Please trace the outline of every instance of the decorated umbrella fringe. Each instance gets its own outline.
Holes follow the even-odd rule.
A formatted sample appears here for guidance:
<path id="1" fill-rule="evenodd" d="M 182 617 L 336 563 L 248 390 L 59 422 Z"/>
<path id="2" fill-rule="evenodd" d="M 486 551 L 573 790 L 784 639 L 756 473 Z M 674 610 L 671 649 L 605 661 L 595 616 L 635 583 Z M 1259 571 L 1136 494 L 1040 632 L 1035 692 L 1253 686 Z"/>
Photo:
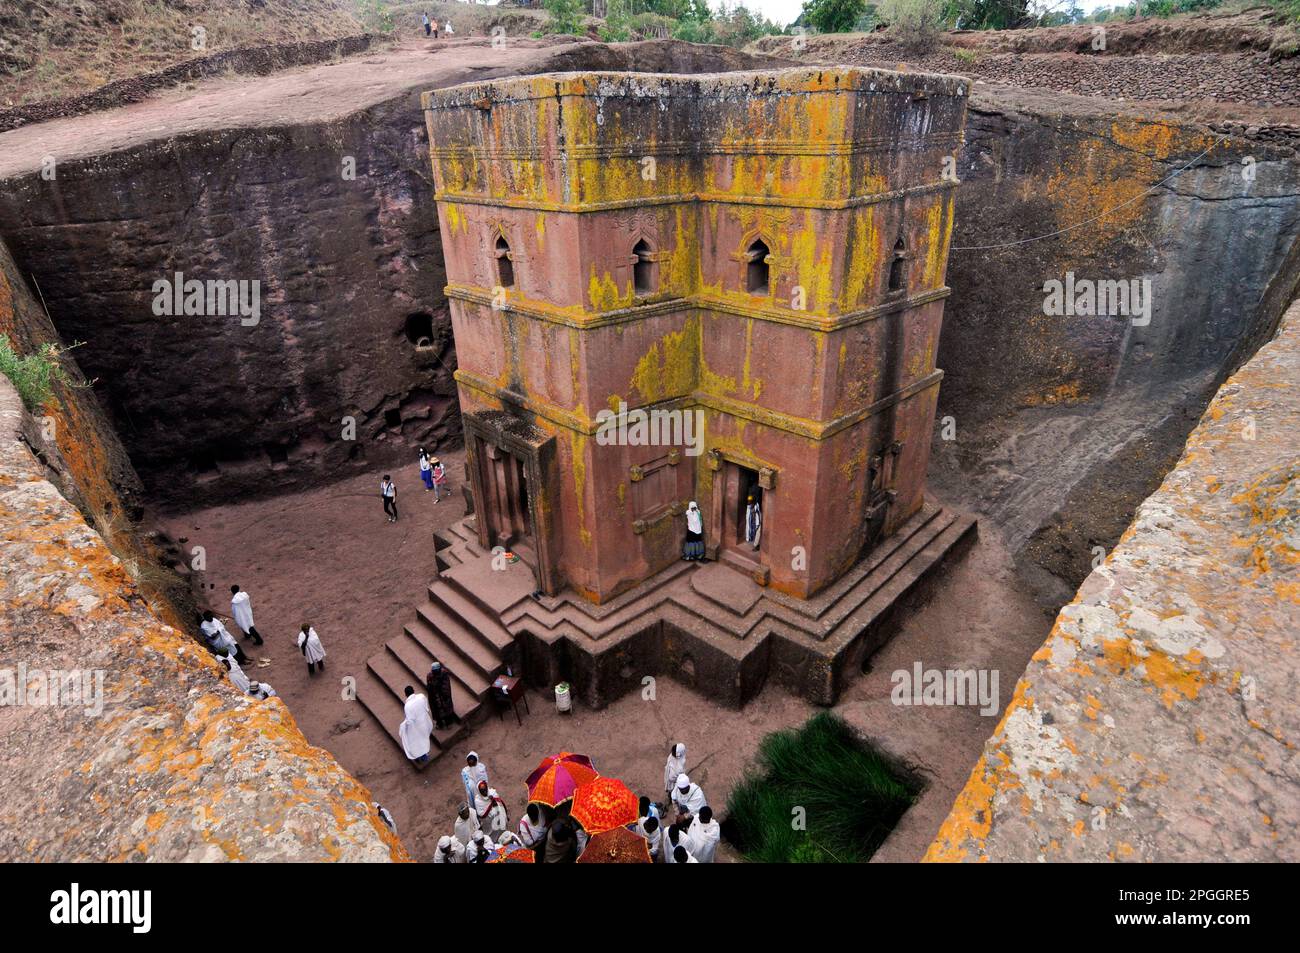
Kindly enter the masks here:
<path id="1" fill-rule="evenodd" d="M 584 851 L 577 859 L 578 863 L 652 863 L 647 842 L 641 835 L 624 827 L 618 827 L 602 833 L 592 835 Z"/>

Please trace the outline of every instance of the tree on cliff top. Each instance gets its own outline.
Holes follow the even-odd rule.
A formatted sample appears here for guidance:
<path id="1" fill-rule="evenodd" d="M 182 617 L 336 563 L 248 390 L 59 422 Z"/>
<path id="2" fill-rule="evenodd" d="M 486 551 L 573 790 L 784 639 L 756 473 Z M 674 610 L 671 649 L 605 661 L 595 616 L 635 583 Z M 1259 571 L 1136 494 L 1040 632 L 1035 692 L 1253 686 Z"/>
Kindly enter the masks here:
<path id="1" fill-rule="evenodd" d="M 823 33 L 846 32 L 852 31 L 867 8 L 867 0 L 808 0 L 803 6 L 800 21 Z"/>
<path id="2" fill-rule="evenodd" d="M 546 32 L 554 34 L 569 34 L 577 36 L 581 36 L 585 34 L 582 24 L 582 19 L 584 10 L 582 0 L 544 0 L 543 5 L 550 17 Z"/>
<path id="3" fill-rule="evenodd" d="M 920 50 L 932 48 L 936 44 L 939 33 L 945 26 L 944 14 L 945 0 L 881 0 L 878 7 L 880 18 L 887 23 L 891 34 L 905 46 Z"/>

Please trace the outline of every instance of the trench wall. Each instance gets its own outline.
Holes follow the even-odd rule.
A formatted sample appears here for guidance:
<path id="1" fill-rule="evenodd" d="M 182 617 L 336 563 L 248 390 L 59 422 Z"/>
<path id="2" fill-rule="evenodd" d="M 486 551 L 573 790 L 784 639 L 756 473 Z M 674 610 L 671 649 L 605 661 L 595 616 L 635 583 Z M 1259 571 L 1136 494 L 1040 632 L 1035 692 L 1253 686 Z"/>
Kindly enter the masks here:
<path id="1" fill-rule="evenodd" d="M 998 726 L 926 856 L 929 861 L 1295 861 L 1300 858 L 1300 713 L 1294 703 L 1300 665 L 1300 455 L 1295 441 L 1300 423 L 1300 307 L 1298 302 L 1286 313 L 1280 333 L 1222 386 L 1194 430 L 1177 465 L 1144 503 L 1108 559 L 1089 575 L 1027 667 Z"/>
<path id="2" fill-rule="evenodd" d="M 124 452 L 88 389 L 76 385 L 78 370 L 64 357 L 70 384 L 58 384 L 51 403 L 29 414 L 7 378 L 0 376 L 0 671 L 0 861 L 404 860 L 405 849 L 374 816 L 370 794 L 321 749 L 309 745 L 281 700 L 254 701 L 238 693 L 209 653 L 176 626 L 179 613 L 163 591 L 147 589 L 150 552 L 121 518 L 131 505 L 117 487 L 132 485 Z M 43 315 L 0 244 L 0 329 L 26 353 L 53 337 Z M 78 673 L 74 695 L 59 688 L 65 704 L 50 705 L 51 672 Z M 88 520 L 102 521 L 110 535 L 102 535 Z"/>

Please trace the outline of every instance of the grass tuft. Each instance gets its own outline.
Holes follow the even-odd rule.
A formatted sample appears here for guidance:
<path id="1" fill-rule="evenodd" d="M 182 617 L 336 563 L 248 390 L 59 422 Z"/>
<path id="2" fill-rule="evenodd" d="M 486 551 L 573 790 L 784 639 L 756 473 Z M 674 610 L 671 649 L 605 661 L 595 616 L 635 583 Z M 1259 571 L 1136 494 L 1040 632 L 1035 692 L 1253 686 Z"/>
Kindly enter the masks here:
<path id="1" fill-rule="evenodd" d="M 799 728 L 773 732 L 760 742 L 756 765 L 733 791 L 728 802 L 727 836 L 752 863 L 865 863 L 893 829 L 918 794 L 918 788 L 900 776 L 885 757 L 859 739 L 841 718 L 823 711 Z M 806 830 L 795 826 L 799 807 L 806 820 Z"/>
<path id="2" fill-rule="evenodd" d="M 59 362 L 60 349 L 54 344 L 43 345 L 35 354 L 20 356 L 8 336 L 0 334 L 0 370 L 13 384 L 27 409 L 33 413 L 42 409 L 53 398 L 53 383 L 57 380 L 66 383 L 66 376 Z"/>

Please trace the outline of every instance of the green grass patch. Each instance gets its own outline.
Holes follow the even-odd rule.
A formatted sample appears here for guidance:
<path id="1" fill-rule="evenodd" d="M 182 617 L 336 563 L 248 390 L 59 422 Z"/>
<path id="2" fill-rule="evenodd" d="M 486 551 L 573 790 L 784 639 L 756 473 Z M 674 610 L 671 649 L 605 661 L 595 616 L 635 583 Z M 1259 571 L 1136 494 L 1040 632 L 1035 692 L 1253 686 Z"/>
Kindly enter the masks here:
<path id="1" fill-rule="evenodd" d="M 731 793 L 727 807 L 726 836 L 749 861 L 763 863 L 862 863 L 870 858 L 914 801 L 920 787 L 902 776 L 884 756 L 858 738 L 842 719 L 828 712 L 819 713 L 801 727 L 770 733 L 760 742 L 756 764 Z"/>
<path id="2" fill-rule="evenodd" d="M 0 370 L 13 384 L 28 410 L 34 412 L 44 407 L 53 398 L 53 384 L 55 380 L 66 381 L 64 371 L 58 362 L 60 350 L 55 344 L 45 344 L 34 354 L 23 356 L 18 354 L 8 336 L 0 334 Z"/>

